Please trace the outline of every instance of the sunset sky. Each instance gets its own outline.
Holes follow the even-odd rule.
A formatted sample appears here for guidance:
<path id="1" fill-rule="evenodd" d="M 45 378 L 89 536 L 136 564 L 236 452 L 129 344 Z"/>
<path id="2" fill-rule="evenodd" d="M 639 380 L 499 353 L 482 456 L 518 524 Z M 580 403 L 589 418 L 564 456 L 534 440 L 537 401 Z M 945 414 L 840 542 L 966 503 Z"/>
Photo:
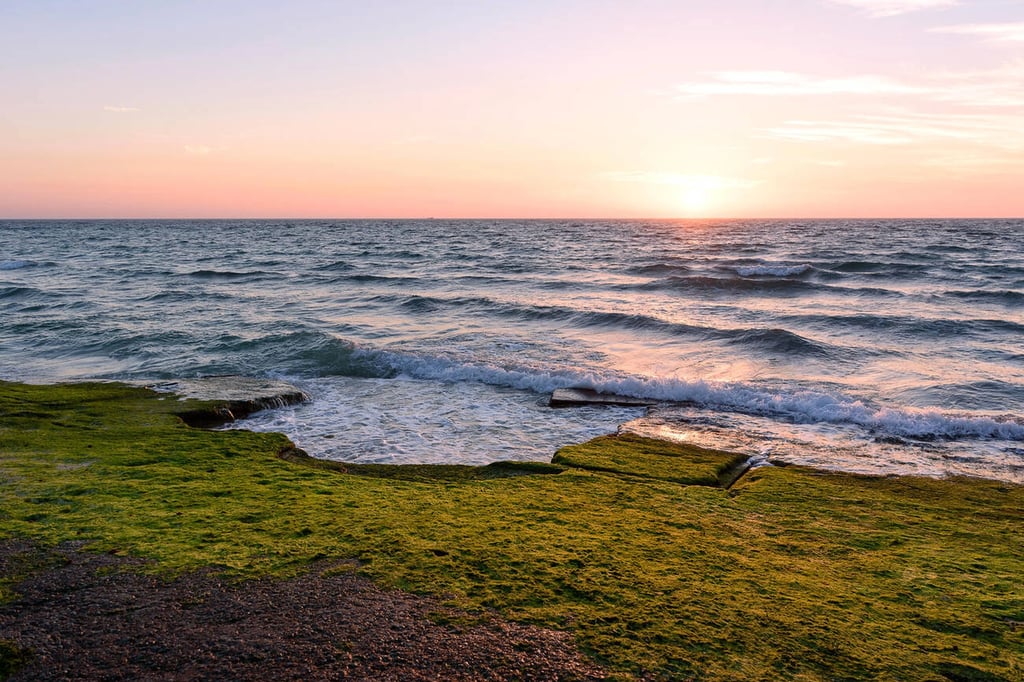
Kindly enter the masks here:
<path id="1" fill-rule="evenodd" d="M 450 1 L 78 0 L 2 0 L 0 9 L 0 217 L 939 217 L 1024 215 L 1024 0 L 814 0 Z"/>

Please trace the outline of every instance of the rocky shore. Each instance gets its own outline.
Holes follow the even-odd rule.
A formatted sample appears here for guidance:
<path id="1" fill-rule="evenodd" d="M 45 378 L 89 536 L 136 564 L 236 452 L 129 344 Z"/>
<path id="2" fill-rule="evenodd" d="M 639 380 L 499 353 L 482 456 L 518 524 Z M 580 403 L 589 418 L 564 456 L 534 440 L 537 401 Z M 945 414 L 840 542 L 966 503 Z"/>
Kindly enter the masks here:
<path id="1" fill-rule="evenodd" d="M 1007 682 L 1024 678 L 1024 618 L 1019 587 L 1024 568 L 1024 487 L 992 480 L 857 476 L 798 467 L 757 467 L 735 478 L 748 461 L 742 455 L 620 433 L 560 449 L 551 462 L 499 466 L 331 465 L 301 455 L 282 434 L 191 428 L 182 415 L 201 415 L 194 423 L 222 421 L 236 409 L 223 401 L 190 402 L 119 383 L 36 385 L 0 383 L 0 672 L 16 680 L 161 679 L 561 680 L 566 679 L 672 680 L 887 679 Z"/>
<path id="2" fill-rule="evenodd" d="M 302 390 L 284 381 L 236 375 L 221 375 L 205 377 L 155 382 L 137 382 L 143 387 L 163 393 L 170 393 L 185 399 L 217 403 L 213 405 L 205 405 L 201 408 L 180 410 L 178 414 L 188 424 L 195 427 L 209 427 L 244 418 L 256 412 L 305 402 L 311 399 Z"/>

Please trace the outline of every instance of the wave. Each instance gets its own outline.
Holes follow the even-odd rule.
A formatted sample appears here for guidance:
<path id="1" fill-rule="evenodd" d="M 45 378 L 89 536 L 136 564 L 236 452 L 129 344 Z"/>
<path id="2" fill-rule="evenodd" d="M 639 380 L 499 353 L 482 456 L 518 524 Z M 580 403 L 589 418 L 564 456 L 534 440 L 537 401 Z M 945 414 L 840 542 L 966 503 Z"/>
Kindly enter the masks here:
<path id="1" fill-rule="evenodd" d="M 294 331 L 249 338 L 226 335 L 216 340 L 213 349 L 217 356 L 229 358 L 224 371 L 250 373 L 253 367 L 271 368 L 288 374 L 322 376 L 343 376 L 373 378 L 387 378 L 396 375 L 395 369 L 380 361 L 375 353 L 359 350 L 353 342 L 325 333 L 310 331 Z"/>
<path id="2" fill-rule="evenodd" d="M 135 300 L 138 302 L 157 303 L 167 304 L 170 303 L 197 303 L 203 301 L 210 301 L 214 300 L 227 301 L 231 301 L 236 298 L 230 294 L 209 291 L 195 292 L 185 291 L 167 290 L 144 295 Z"/>
<path id="3" fill-rule="evenodd" d="M 197 279 L 204 280 L 255 281 L 265 279 L 274 279 L 281 278 L 282 274 L 260 270 L 235 272 L 237 271 L 226 271 L 210 269 L 201 269 L 186 273 L 186 276 Z"/>
<path id="4" fill-rule="evenodd" d="M 540 370 L 532 367 L 501 366 L 362 347 L 342 338 L 316 332 L 301 331 L 250 339 L 224 339 L 218 352 L 250 362 L 288 374 L 311 376 L 339 376 L 373 378 L 406 378 L 454 383 L 472 382 L 545 394 L 559 388 L 579 387 L 648 400 L 694 404 L 706 408 L 778 418 L 797 423 L 856 424 L 872 433 L 923 440 L 976 438 L 1024 441 L 1024 422 L 1018 417 L 984 417 L 949 414 L 933 409 L 878 407 L 837 394 L 811 390 L 771 390 L 743 383 L 730 384 L 659 377 L 641 377 L 563 369 Z"/>
<path id="5" fill-rule="evenodd" d="M 832 263 L 826 266 L 828 270 L 844 273 L 869 273 L 884 272 L 891 269 L 891 264 L 887 263 L 872 261 L 844 261 Z"/>
<path id="6" fill-rule="evenodd" d="M 742 277 L 790 277 L 805 274 L 816 270 L 811 264 L 790 265 L 765 263 L 767 264 L 763 264 L 746 266 L 739 266 L 734 269 L 736 273 Z"/>
<path id="7" fill-rule="evenodd" d="M 1010 290 L 976 291 L 952 290 L 944 292 L 944 296 L 972 302 L 991 303 L 999 304 L 1011 307 L 1015 307 L 1024 305 L 1024 292 Z"/>
<path id="8" fill-rule="evenodd" d="M 820 271 L 809 263 L 797 264 L 798 265 L 771 262 L 750 263 L 740 265 L 730 264 L 717 265 L 713 269 L 727 275 L 745 278 L 780 277 L 794 277 Z M 680 276 L 692 273 L 693 269 L 690 265 L 670 262 L 659 262 L 639 266 L 635 266 L 625 270 L 626 274 L 642 276 Z"/>
<path id="9" fill-rule="evenodd" d="M 348 275 L 342 275 L 325 279 L 324 282 L 333 284 L 338 283 L 355 283 L 359 284 L 368 283 L 383 283 L 399 285 L 407 285 L 422 282 L 421 278 L 408 276 L 394 276 L 363 273 L 355 273 Z"/>
<path id="10" fill-rule="evenodd" d="M 459 362 L 442 358 L 347 347 L 345 352 L 350 358 L 385 371 L 378 376 L 397 376 L 454 383 L 472 382 L 544 393 L 560 388 L 579 387 L 648 400 L 694 404 L 702 407 L 785 419 L 798 423 L 856 424 L 872 433 L 924 440 L 976 438 L 1024 441 L 1024 421 L 1011 417 L 994 418 L 948 414 L 940 411 L 908 408 L 875 407 L 841 395 L 809 390 L 797 391 L 773 391 L 745 384 L 731 384 L 663 378 L 600 375 L 567 370 L 544 371 Z"/>
<path id="11" fill-rule="evenodd" d="M 406 311 L 421 314 L 433 314 L 444 308 L 472 308 L 482 313 L 525 321 L 547 321 L 568 323 L 580 328 L 613 328 L 634 331 L 651 331 L 672 336 L 724 342 L 782 354 L 827 355 L 850 350 L 837 348 L 828 344 L 812 340 L 790 331 L 778 328 L 720 328 L 675 322 L 649 315 L 608 311 L 582 311 L 562 306 L 536 306 L 505 303 L 484 297 L 446 298 L 418 295 L 403 296 L 383 295 L 374 297 L 372 301 L 391 303 Z"/>
<path id="12" fill-rule="evenodd" d="M 818 265 L 822 271 L 853 275 L 863 275 L 872 279 L 881 278 L 899 280 L 919 278 L 935 265 L 931 264 L 891 261 L 853 260 L 855 261 L 834 261 Z"/>
<path id="13" fill-rule="evenodd" d="M 678 264 L 662 262 L 628 268 L 625 272 L 628 274 L 646 276 L 681 275 L 691 272 L 691 268 L 682 264 Z"/>
<path id="14" fill-rule="evenodd" d="M 721 335 L 726 335 L 730 344 L 752 346 L 764 350 L 787 355 L 830 355 L 832 351 L 828 345 L 814 341 L 792 332 L 777 328 L 747 329 L 721 331 L 716 332 Z"/>
<path id="15" fill-rule="evenodd" d="M 336 261 L 334 262 L 316 267 L 315 270 L 329 272 L 346 272 L 355 269 L 355 266 L 348 262 L 344 261 Z"/>
<path id="16" fill-rule="evenodd" d="M 415 295 L 404 297 L 399 303 L 399 307 L 405 310 L 417 313 L 431 313 L 440 309 L 444 302 L 440 299 L 425 296 Z"/>
<path id="17" fill-rule="evenodd" d="M 921 317 L 868 314 L 851 315 L 835 314 L 804 314 L 780 316 L 779 320 L 797 327 L 809 325 L 829 329 L 847 329 L 868 330 L 872 332 L 885 331 L 932 340 L 946 337 L 951 338 L 973 336 L 980 334 L 1024 333 L 1024 325 L 1009 320 L 995 319 L 942 319 Z"/>
<path id="18" fill-rule="evenodd" d="M 819 288 L 819 285 L 799 280 L 786 279 L 770 280 L 755 280 L 731 277 L 692 276 L 684 277 L 672 276 L 641 286 L 646 289 L 667 289 L 709 291 L 764 291 L 800 293 Z"/>
<path id="19" fill-rule="evenodd" d="M 66 357 L 81 356 L 103 356 L 119 360 L 131 360 L 137 364 L 147 359 L 157 357 L 168 347 L 177 346 L 188 346 L 194 343 L 194 337 L 186 332 L 169 330 L 146 333 L 138 333 L 123 329 L 97 329 L 89 331 L 87 335 L 79 336 L 79 342 L 72 353 L 68 353 Z"/>
<path id="20" fill-rule="evenodd" d="M 995 410 L 1003 409 L 1005 405 L 1019 400 L 1024 392 L 1024 386 L 1012 382 L 995 379 L 986 379 L 964 382 L 939 383 L 932 387 L 939 395 L 963 408 L 972 409 Z"/>
<path id="21" fill-rule="evenodd" d="M 34 266 L 38 264 L 34 261 L 28 260 L 13 259 L 15 260 L 0 260 L 0 271 L 5 271 L 16 270 Z"/>
<path id="22" fill-rule="evenodd" d="M 647 291 L 656 291 L 663 290 L 704 294 L 717 293 L 766 294 L 784 296 L 797 296 L 816 293 L 833 293 L 853 295 L 866 295 L 899 296 L 899 292 L 876 288 L 847 288 L 787 277 L 755 278 L 696 275 L 694 276 L 671 276 L 638 285 L 630 285 L 625 288 Z"/>
<path id="23" fill-rule="evenodd" d="M 19 299 L 32 298 L 45 292 L 33 287 L 11 286 L 0 287 L 0 299 Z"/>

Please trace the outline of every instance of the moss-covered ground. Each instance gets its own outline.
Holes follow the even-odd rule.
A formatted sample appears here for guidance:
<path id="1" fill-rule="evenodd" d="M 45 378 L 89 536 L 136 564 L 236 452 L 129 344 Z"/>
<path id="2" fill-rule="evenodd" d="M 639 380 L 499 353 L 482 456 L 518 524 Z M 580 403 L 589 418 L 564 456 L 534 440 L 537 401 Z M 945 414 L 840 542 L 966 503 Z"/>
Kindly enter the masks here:
<path id="1" fill-rule="evenodd" d="M 627 437 L 605 438 L 561 450 L 554 465 L 471 467 L 366 467 L 322 464 L 295 453 L 282 435 L 192 429 L 175 416 L 184 403 L 116 383 L 42 387 L 0 382 L 0 539 L 23 538 L 46 544 L 80 539 L 92 549 L 148 558 L 145 569 L 170 574 L 213 565 L 239 577 L 296 574 L 314 560 L 329 557 L 357 559 L 358 570 L 387 586 L 443 596 L 468 609 L 494 609 L 509 618 L 573 630 L 582 649 L 626 678 L 637 673 L 668 679 L 735 680 L 1022 680 L 1024 667 L 1024 488 L 989 481 L 859 477 L 790 467 L 754 469 L 728 490 L 717 484 L 732 456 Z M 3 576 L 7 599 L 16 576 Z"/>

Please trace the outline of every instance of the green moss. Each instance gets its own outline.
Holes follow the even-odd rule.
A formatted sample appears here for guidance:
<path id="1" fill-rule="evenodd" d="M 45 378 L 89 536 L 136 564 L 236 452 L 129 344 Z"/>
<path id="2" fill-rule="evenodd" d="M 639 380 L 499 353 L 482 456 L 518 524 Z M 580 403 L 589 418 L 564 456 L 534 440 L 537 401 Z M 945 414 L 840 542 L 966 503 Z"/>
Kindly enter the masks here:
<path id="1" fill-rule="evenodd" d="M 426 465 L 404 464 L 398 465 L 362 464 L 316 459 L 300 450 L 289 449 L 282 452 L 280 456 L 284 459 L 315 468 L 330 470 L 341 473 L 376 478 L 425 482 L 482 480 L 526 475 L 555 474 L 562 472 L 565 468 L 557 465 L 538 462 L 516 462 L 504 461 L 481 466 L 457 465 Z"/>
<path id="2" fill-rule="evenodd" d="M 749 459 L 744 455 L 707 449 L 646 438 L 630 434 L 622 434 L 596 438 L 586 443 L 565 447 L 559 450 L 552 461 L 558 464 L 589 470 L 655 479 L 683 484 L 717 486 L 730 484 L 735 471 Z"/>
<path id="3" fill-rule="evenodd" d="M 43 387 L 0 384 L 0 536 L 53 544 L 70 539 L 87 541 L 90 548 L 149 558 L 141 569 L 171 573 L 213 565 L 241 578 L 270 573 L 287 576 L 322 558 L 351 559 L 359 571 L 386 585 L 448 597 L 453 605 L 573 631 L 583 649 L 614 669 L 669 679 L 747 680 L 798 679 L 1021 679 L 1024 675 L 1024 598 L 1019 577 L 1024 574 L 1024 488 L 986 481 L 857 477 L 796 468 L 754 469 L 729 490 L 713 486 L 732 455 L 615 436 L 560 451 L 558 466 L 513 464 L 493 467 L 373 467 L 327 464 L 303 458 L 282 435 L 194 430 L 174 416 L 181 409 L 204 409 L 128 387 L 104 384 Z"/>

